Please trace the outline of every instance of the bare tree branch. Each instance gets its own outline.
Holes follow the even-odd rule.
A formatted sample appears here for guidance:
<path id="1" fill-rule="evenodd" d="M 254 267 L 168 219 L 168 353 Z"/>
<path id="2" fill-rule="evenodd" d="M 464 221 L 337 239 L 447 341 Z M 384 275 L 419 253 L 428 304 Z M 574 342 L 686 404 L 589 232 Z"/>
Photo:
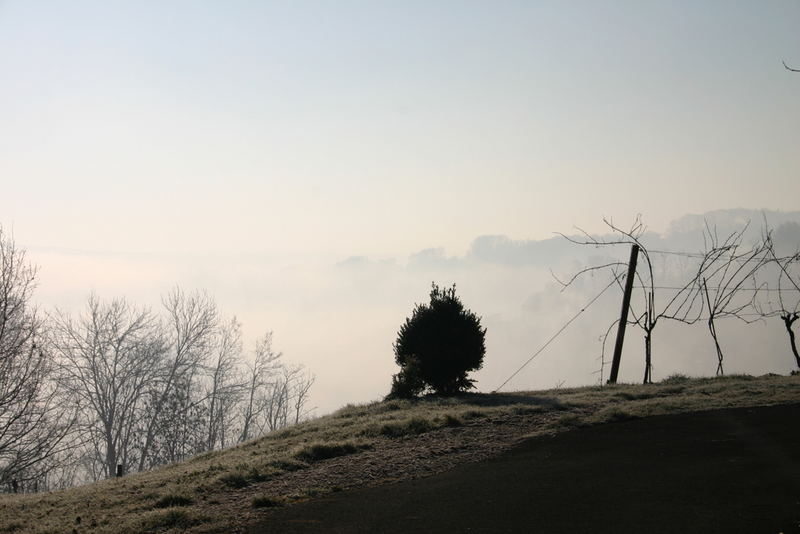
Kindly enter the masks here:
<path id="1" fill-rule="evenodd" d="M 623 245 L 628 246 L 635 245 L 639 246 L 639 252 L 644 261 L 639 263 L 645 268 L 637 270 L 635 274 L 640 292 L 639 303 L 631 302 L 631 315 L 630 324 L 634 324 L 645 331 L 645 364 L 644 383 L 652 382 L 652 334 L 660 318 L 691 324 L 699 320 L 702 309 L 702 302 L 699 298 L 699 288 L 698 277 L 694 276 L 683 284 L 664 306 L 657 309 L 655 295 L 656 286 L 652 256 L 642 241 L 647 229 L 638 215 L 629 229 L 620 228 L 610 218 L 604 218 L 603 222 L 611 231 L 611 236 L 596 237 L 578 228 L 581 237 L 560 235 L 572 243 L 600 247 Z M 562 287 L 567 287 L 585 273 L 603 269 L 611 269 L 621 286 L 621 281 L 625 276 L 619 271 L 628 263 L 620 262 L 612 262 L 603 265 L 591 266 L 581 270 L 570 278 L 566 283 L 562 282 Z M 640 311 L 635 311 L 641 305 Z"/>
<path id="2" fill-rule="evenodd" d="M 67 435 L 71 431 L 74 418 L 68 409 L 60 401 L 60 393 L 51 380 L 54 373 L 52 362 L 44 337 L 44 325 L 32 303 L 37 269 L 26 261 L 25 251 L 17 248 L 11 239 L 6 239 L 0 227 L 0 483 L 16 482 L 15 486 L 26 480 L 36 480 L 54 467 L 49 461 L 67 445 Z"/>
<path id="3" fill-rule="evenodd" d="M 777 309 L 771 307 L 767 309 L 760 305 L 755 305 L 757 313 L 763 318 L 774 317 L 779 317 L 783 322 L 789 338 L 790 348 L 796 364 L 800 370 L 800 354 L 797 347 L 796 338 L 793 326 L 797 320 L 800 309 L 800 274 L 797 269 L 800 264 L 800 251 L 791 255 L 782 257 L 778 255 L 768 225 L 765 231 L 767 237 L 765 239 L 769 260 L 768 264 L 777 268 L 777 281 L 778 305 Z M 788 281 L 790 288 L 785 287 L 784 281 Z M 793 302 L 789 300 L 791 293 Z"/>
<path id="4" fill-rule="evenodd" d="M 118 464 L 127 469 L 136 443 L 135 435 L 148 387 L 157 379 L 165 347 L 156 319 L 148 310 L 135 308 L 121 298 L 104 304 L 93 295 L 88 298 L 85 314 L 76 320 L 60 311 L 53 318 L 53 341 L 60 363 L 59 385 L 71 394 L 82 411 L 82 429 L 99 439 L 94 448 L 103 455 L 96 460 L 102 463 L 106 478 L 115 476 Z"/>

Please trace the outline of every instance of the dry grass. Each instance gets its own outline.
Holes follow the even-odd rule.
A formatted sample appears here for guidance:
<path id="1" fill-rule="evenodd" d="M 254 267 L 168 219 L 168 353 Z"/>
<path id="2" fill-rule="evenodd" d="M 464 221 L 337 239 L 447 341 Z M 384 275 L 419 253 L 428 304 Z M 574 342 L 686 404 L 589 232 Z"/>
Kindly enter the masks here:
<path id="1" fill-rule="evenodd" d="M 320 468 L 332 460 L 359 462 L 359 458 L 389 448 L 394 455 L 406 448 L 410 449 L 432 432 L 449 433 L 452 440 L 464 439 L 472 433 L 499 425 L 517 425 L 518 432 L 488 432 L 508 442 L 499 445 L 510 446 L 513 440 L 507 437 L 560 432 L 581 426 L 654 415 L 732 407 L 800 403 L 800 377 L 768 375 L 756 378 L 747 376 L 692 379 L 676 376 L 654 385 L 623 385 L 498 394 L 473 394 L 452 398 L 428 398 L 415 401 L 394 400 L 363 405 L 349 405 L 332 414 L 223 451 L 202 454 L 186 462 L 155 470 L 59 492 L 33 495 L 0 495 L 0 532 L 61 533 L 228 532 L 243 528 L 252 516 L 273 507 L 309 498 L 326 491 L 338 491 L 340 487 L 296 487 L 274 484 Z"/>

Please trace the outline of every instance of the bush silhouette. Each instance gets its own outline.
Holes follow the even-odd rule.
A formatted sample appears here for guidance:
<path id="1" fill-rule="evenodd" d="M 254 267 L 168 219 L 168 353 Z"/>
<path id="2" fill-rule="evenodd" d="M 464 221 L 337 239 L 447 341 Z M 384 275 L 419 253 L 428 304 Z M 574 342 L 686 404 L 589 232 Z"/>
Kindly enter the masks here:
<path id="1" fill-rule="evenodd" d="M 411 317 L 406 319 L 399 332 L 394 347 L 396 363 L 401 367 L 400 372 L 393 376 L 390 397 L 406 398 L 416 396 L 428 389 L 438 394 L 452 395 L 474 387 L 473 381 L 467 377 L 468 372 L 481 369 L 485 352 L 485 329 L 481 325 L 479 317 L 465 307 L 455 293 L 455 284 L 450 288 L 441 289 L 436 284 L 432 284 L 429 304 L 417 304 Z"/>

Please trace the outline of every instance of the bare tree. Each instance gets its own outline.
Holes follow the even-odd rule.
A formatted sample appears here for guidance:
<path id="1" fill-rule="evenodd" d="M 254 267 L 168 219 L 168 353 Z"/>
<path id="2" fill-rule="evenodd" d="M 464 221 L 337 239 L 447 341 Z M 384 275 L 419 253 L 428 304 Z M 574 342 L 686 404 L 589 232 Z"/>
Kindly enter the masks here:
<path id="1" fill-rule="evenodd" d="M 240 356 L 242 351 L 241 326 L 235 317 L 223 325 L 218 331 L 213 364 L 209 369 L 210 385 L 207 395 L 208 410 L 207 415 L 207 426 L 206 449 L 224 448 L 227 444 L 234 418 L 231 411 L 237 403 L 245 387 L 237 375 Z"/>
<path id="2" fill-rule="evenodd" d="M 254 361 L 247 368 L 246 384 L 240 410 L 241 425 L 240 442 L 299 422 L 306 418 L 312 410 L 308 408 L 310 393 L 315 377 L 301 365 L 288 365 L 281 361 L 281 353 L 275 352 L 272 345 L 272 331 L 268 333 L 256 342 Z"/>
<path id="3" fill-rule="evenodd" d="M 174 381 L 173 386 L 167 393 L 160 416 L 156 421 L 146 468 L 182 461 L 196 454 L 206 450 L 207 428 L 207 408 L 202 390 L 203 386 L 201 379 L 203 376 L 199 367 L 194 367 L 182 374 Z"/>
<path id="4" fill-rule="evenodd" d="M 314 377 L 301 366 L 289 367 L 280 361 L 281 354 L 273 351 L 271 332 L 257 343 L 254 363 L 243 373 L 241 327 L 235 317 L 221 325 L 216 303 L 204 292 L 185 293 L 177 287 L 162 300 L 166 316 L 162 318 L 121 298 L 105 302 L 91 294 L 82 313 L 74 315 L 56 310 L 46 325 L 31 302 L 37 270 L 26 261 L 25 253 L 4 237 L 0 227 L 0 487 L 16 491 L 54 490 L 87 480 L 113 476 L 121 464 L 124 471 L 180 460 L 204 450 L 217 449 L 302 420 L 309 414 L 308 401 Z"/>
<path id="5" fill-rule="evenodd" d="M 714 343 L 718 362 L 715 375 L 720 376 L 724 374 L 723 362 L 724 356 L 716 327 L 717 321 L 722 318 L 736 318 L 747 323 L 754 322 L 745 315 L 745 310 L 753 307 L 757 296 L 758 286 L 755 275 L 768 262 L 768 249 L 767 240 L 762 241 L 745 250 L 742 249 L 743 238 L 748 226 L 728 236 L 724 241 L 720 242 L 716 232 L 706 224 L 705 238 L 706 248 L 698 270 L 697 278 L 702 280 L 702 289 L 707 309 L 707 324 Z"/>
<path id="6" fill-rule="evenodd" d="M 775 281 L 775 286 L 771 288 L 767 286 L 766 291 L 773 290 L 777 292 L 778 298 L 777 307 L 775 307 L 771 299 L 768 303 L 769 308 L 757 304 L 757 312 L 763 317 L 779 317 L 783 323 L 788 335 L 791 350 L 799 371 L 800 369 L 800 355 L 798 351 L 793 325 L 797 321 L 800 310 L 800 272 L 800 252 L 795 251 L 792 255 L 780 256 L 776 250 L 775 245 L 771 239 L 767 239 L 766 243 L 769 260 L 768 265 L 776 268 L 778 273 L 771 273 Z"/>
<path id="7" fill-rule="evenodd" d="M 281 366 L 280 370 L 280 374 L 273 375 L 272 379 L 263 390 L 259 402 L 260 411 L 263 417 L 260 422 L 259 429 L 261 433 L 269 432 L 277 430 L 287 426 L 288 422 L 288 413 L 290 402 L 290 395 L 288 370 L 285 366 Z"/>
<path id="8" fill-rule="evenodd" d="M 116 299 L 108 303 L 103 303 L 94 294 L 88 298 L 85 313 L 76 320 L 61 311 L 54 316 L 54 344 L 60 359 L 60 385 L 72 394 L 83 415 L 81 427 L 103 466 L 103 476 L 114 477 L 119 464 L 125 469 L 130 465 L 136 441 L 135 434 L 148 389 L 159 373 L 162 358 L 166 347 L 156 319 L 149 310 L 135 308 L 123 299 Z"/>
<path id="9" fill-rule="evenodd" d="M 297 424 L 306 418 L 313 409 L 306 408 L 310 398 L 310 391 L 315 381 L 315 375 L 306 370 L 304 366 L 300 365 L 293 369 L 291 383 L 291 391 L 290 395 L 292 400 L 293 416 L 293 424 Z"/>
<path id="10" fill-rule="evenodd" d="M 144 424 L 144 438 L 139 459 L 139 471 L 149 465 L 149 457 L 164 410 L 178 383 L 182 381 L 186 389 L 191 388 L 191 376 L 198 372 L 199 366 L 205 361 L 212 346 L 215 332 L 218 324 L 218 312 L 216 304 L 206 293 L 198 292 L 187 295 L 180 288 L 176 288 L 162 300 L 167 315 L 166 334 L 169 348 L 163 365 L 152 392 L 152 397 Z"/>
<path id="11" fill-rule="evenodd" d="M 17 491 L 26 480 L 38 480 L 54 465 L 46 461 L 55 457 L 64 446 L 74 418 L 59 401 L 58 393 L 50 380 L 53 373 L 52 359 L 43 343 L 43 323 L 31 301 L 35 287 L 36 269 L 26 260 L 25 251 L 17 248 L 12 240 L 7 239 L 0 228 L 0 483 L 9 484 Z"/>
<path id="12" fill-rule="evenodd" d="M 780 314 L 780 318 L 783 320 L 785 328 L 789 337 L 790 347 L 795 358 L 795 361 L 800 371 L 800 356 L 797 348 L 795 334 L 793 330 L 793 325 L 798 318 L 798 313 L 796 309 L 793 312 L 786 311 Z"/>
<path id="13" fill-rule="evenodd" d="M 260 427 L 258 423 L 260 402 L 264 388 L 268 387 L 270 377 L 277 372 L 281 365 L 280 361 L 281 353 L 273 351 L 272 344 L 273 333 L 270 331 L 256 341 L 253 362 L 247 366 L 245 399 L 242 408 L 242 426 L 239 441 L 243 442 L 254 437 L 254 431 Z"/>

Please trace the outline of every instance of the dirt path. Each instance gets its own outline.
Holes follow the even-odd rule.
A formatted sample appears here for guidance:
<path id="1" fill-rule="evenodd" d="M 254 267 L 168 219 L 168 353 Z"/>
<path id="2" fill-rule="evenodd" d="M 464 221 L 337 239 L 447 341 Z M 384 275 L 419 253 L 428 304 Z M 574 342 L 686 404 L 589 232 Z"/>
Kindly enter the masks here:
<path id="1" fill-rule="evenodd" d="M 640 419 L 591 427 L 527 441 L 495 459 L 461 466 L 440 475 L 358 490 L 345 491 L 273 511 L 250 532 L 257 534 L 280 532 L 476 532 L 709 533 L 800 533 L 800 405 L 723 410 Z"/>

